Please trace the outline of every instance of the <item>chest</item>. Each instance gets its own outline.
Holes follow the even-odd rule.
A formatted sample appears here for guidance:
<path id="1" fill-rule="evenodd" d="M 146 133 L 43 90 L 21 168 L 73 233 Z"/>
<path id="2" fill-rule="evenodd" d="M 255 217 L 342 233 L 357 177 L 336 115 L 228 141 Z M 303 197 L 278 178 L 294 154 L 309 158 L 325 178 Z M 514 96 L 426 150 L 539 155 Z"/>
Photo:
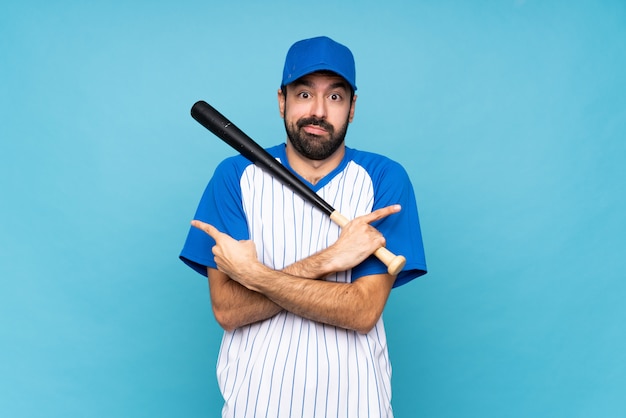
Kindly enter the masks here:
<path id="1" fill-rule="evenodd" d="M 248 167 L 241 179 L 242 201 L 251 239 L 256 243 L 258 255 L 263 263 L 275 269 L 279 269 L 329 246 L 339 237 L 340 229 L 326 215 L 259 168 L 253 165 Z M 363 214 L 368 213 L 372 210 L 374 199 L 374 188 L 370 177 L 362 167 L 354 164 L 349 164 L 344 170 L 327 180 L 317 193 L 332 206 L 350 219 Z"/>

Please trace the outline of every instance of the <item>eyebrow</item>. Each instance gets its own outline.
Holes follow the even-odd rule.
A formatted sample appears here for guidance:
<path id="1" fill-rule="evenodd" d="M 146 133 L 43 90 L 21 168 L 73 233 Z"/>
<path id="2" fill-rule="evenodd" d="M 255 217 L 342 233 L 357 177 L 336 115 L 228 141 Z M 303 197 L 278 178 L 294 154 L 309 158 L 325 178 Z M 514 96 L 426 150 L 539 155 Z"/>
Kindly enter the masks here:
<path id="1" fill-rule="evenodd" d="M 306 76 L 298 79 L 293 82 L 292 84 L 294 87 L 303 86 L 314 88 L 314 83 L 308 80 Z M 348 83 L 342 79 L 332 84 L 331 84 L 329 89 L 343 88 L 344 90 L 349 91 Z"/>

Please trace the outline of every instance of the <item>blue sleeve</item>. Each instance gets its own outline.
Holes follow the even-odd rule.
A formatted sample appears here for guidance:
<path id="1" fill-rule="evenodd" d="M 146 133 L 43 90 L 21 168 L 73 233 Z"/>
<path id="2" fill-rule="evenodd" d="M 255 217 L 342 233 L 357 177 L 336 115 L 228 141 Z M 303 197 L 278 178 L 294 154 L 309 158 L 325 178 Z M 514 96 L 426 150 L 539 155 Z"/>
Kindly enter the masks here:
<path id="1" fill-rule="evenodd" d="M 403 255 L 407 260 L 404 268 L 397 277 L 393 287 L 398 287 L 405 284 L 414 279 L 425 274 L 427 270 L 417 207 L 414 191 L 407 173 L 401 165 L 388 159 L 385 164 L 372 170 L 370 174 L 374 182 L 375 189 L 373 210 L 399 203 L 402 207 L 401 211 L 372 224 L 383 234 L 386 240 L 386 247 L 396 255 Z M 354 268 L 352 273 L 353 279 L 367 275 L 386 273 L 386 267 L 376 257 L 372 256 Z"/>
<path id="2" fill-rule="evenodd" d="M 194 217 L 196 219 L 211 224 L 219 230 L 230 235 L 237 240 L 249 239 L 249 232 L 242 206 L 240 180 L 243 170 L 241 158 L 231 158 L 223 161 L 216 169 L 202 196 Z M 194 227 L 190 227 L 185 243 L 180 255 L 180 259 L 197 272 L 206 276 L 206 267 L 217 268 L 212 253 L 212 248 L 215 244 L 214 240 L 205 232 Z"/>

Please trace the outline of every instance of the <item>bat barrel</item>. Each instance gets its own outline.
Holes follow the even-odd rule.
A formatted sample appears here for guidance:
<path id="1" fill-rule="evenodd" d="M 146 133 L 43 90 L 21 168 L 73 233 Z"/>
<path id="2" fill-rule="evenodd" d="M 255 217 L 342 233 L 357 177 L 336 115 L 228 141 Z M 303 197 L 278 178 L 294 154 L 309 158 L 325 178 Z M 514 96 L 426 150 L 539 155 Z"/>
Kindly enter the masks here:
<path id="1" fill-rule="evenodd" d="M 327 215 L 334 213 L 334 208 L 313 191 L 290 171 L 247 135 L 209 104 L 203 101 L 198 101 L 191 107 L 191 114 L 194 119 L 256 165 L 260 167 L 266 172 L 276 178 L 283 184 Z"/>

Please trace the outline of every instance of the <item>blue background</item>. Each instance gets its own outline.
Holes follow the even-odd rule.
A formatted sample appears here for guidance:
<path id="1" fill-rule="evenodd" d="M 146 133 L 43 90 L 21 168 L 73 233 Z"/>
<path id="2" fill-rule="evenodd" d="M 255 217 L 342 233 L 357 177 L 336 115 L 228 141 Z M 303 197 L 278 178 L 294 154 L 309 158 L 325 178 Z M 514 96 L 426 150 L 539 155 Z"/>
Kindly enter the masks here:
<path id="1" fill-rule="evenodd" d="M 623 0 L 573 1 L 319 1 L 315 2 L 93 1 L 4 1 L 0 15 L 0 415 L 8 417 L 185 417 L 218 416 L 221 404 L 214 369 L 221 333 L 211 314 L 206 281 L 176 259 L 198 200 L 218 161 L 234 152 L 189 117 L 190 106 L 199 98 L 210 102 L 265 147 L 285 140 L 275 98 L 285 53 L 294 40 L 324 34 L 350 46 L 356 56 L 359 100 L 347 144 L 389 155 L 408 168 L 418 199 L 430 274 L 393 292 L 385 313 L 394 368 L 394 405 L 397 417 L 626 417 L 625 245 L 626 223 L 626 4 Z"/>

